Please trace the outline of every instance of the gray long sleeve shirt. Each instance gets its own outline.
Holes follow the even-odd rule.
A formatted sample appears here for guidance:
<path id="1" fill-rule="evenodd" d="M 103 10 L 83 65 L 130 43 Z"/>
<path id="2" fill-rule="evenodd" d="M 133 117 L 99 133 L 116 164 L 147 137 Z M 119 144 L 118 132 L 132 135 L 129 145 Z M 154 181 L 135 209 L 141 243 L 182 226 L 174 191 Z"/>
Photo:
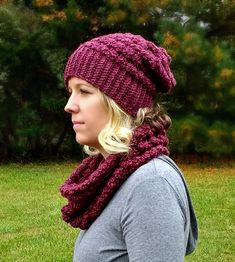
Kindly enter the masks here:
<path id="1" fill-rule="evenodd" d="M 93 223 L 88 230 L 81 231 L 76 241 L 75 245 L 73 261 L 78 262 L 168 262 L 180 262 L 184 261 L 185 254 L 191 253 L 195 248 L 197 237 L 197 222 L 189 195 L 187 187 L 181 172 L 170 158 L 165 156 L 161 156 L 151 161 L 137 169 L 124 183 L 119 189 L 98 218 Z"/>

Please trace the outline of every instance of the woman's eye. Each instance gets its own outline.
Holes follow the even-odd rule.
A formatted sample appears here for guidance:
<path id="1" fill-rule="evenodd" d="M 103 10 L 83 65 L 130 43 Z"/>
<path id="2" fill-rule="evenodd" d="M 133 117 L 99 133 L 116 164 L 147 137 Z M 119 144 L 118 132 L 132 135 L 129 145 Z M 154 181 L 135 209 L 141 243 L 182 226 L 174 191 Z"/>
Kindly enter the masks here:
<path id="1" fill-rule="evenodd" d="M 80 89 L 80 93 L 83 94 L 90 94 L 90 92 L 86 90 L 82 89 Z"/>

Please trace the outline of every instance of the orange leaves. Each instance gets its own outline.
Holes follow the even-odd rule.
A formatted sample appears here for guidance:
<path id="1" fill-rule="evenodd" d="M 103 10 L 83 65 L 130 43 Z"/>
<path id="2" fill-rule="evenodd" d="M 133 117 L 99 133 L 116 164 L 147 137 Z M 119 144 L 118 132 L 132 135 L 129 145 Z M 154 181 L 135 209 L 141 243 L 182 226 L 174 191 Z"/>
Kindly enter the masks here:
<path id="1" fill-rule="evenodd" d="M 138 0 L 131 0 L 129 4 L 131 9 L 136 11 L 145 9 L 147 8 L 145 7 L 150 5 L 152 1 L 150 0 L 144 0 L 146 1 Z"/>
<path id="2" fill-rule="evenodd" d="M 117 6 L 119 5 L 119 1 L 117 0 L 110 0 L 108 1 L 110 5 Z"/>
<path id="3" fill-rule="evenodd" d="M 177 37 L 176 37 L 168 31 L 168 33 L 167 31 L 164 35 L 164 40 L 163 45 L 169 48 L 175 48 L 179 47 L 180 43 Z"/>
<path id="4" fill-rule="evenodd" d="M 66 19 L 66 15 L 64 11 L 60 10 L 59 11 L 55 10 L 54 5 L 54 1 L 52 0 L 35 0 L 34 5 L 39 8 L 45 8 L 46 6 L 47 10 L 49 7 L 49 12 L 47 11 L 49 13 L 43 14 L 41 15 L 42 21 L 46 22 L 51 21 L 56 19 L 60 20 L 64 20 Z"/>
<path id="5" fill-rule="evenodd" d="M 233 143 L 235 144 L 235 130 L 231 132 L 231 135 Z"/>
<path id="6" fill-rule="evenodd" d="M 66 15 L 65 15 L 64 11 L 53 11 L 53 13 L 52 14 L 48 14 L 42 15 L 42 20 L 45 22 L 50 21 L 56 19 L 62 20 L 66 19 Z"/>
<path id="7" fill-rule="evenodd" d="M 5 0 L 0 0 L 0 6 L 1 4 L 5 4 L 9 1 Z"/>
<path id="8" fill-rule="evenodd" d="M 128 4 L 129 4 L 130 9 L 134 11 L 139 11 L 146 10 L 152 7 L 166 7 L 170 2 L 170 0 L 157 0 L 159 1 L 153 0 L 144 0 L 146 1 L 140 0 L 130 0 Z"/>
<path id="9" fill-rule="evenodd" d="M 200 47 L 198 45 L 194 44 L 190 46 L 188 46 L 185 50 L 185 54 L 190 57 L 196 57 L 200 56 L 201 52 Z"/>
<path id="10" fill-rule="evenodd" d="M 173 59 L 174 59 L 176 55 L 177 49 L 180 45 L 180 42 L 178 38 L 171 33 L 172 32 L 167 31 L 163 36 L 163 45 L 167 50 Z"/>
<path id="11" fill-rule="evenodd" d="M 142 25 L 144 25 L 147 21 L 149 17 L 147 13 L 146 13 L 142 15 L 137 18 L 137 24 Z"/>
<path id="12" fill-rule="evenodd" d="M 108 24 L 109 23 L 111 24 L 114 23 L 118 23 L 124 21 L 126 17 L 126 12 L 120 9 L 119 9 L 117 10 L 116 10 L 109 14 L 106 20 Z"/>
<path id="13" fill-rule="evenodd" d="M 214 82 L 214 86 L 217 90 L 218 89 L 222 87 L 226 87 L 228 85 L 226 84 L 234 74 L 234 70 L 230 68 L 222 68 L 219 72 L 217 78 L 216 76 L 216 80 Z M 233 95 L 232 93 L 230 94 Z M 230 90 L 232 91 L 232 89 Z"/>
<path id="14" fill-rule="evenodd" d="M 35 0 L 35 6 L 39 7 L 43 7 L 52 6 L 54 4 L 53 1 L 54 0 Z"/>
<path id="15" fill-rule="evenodd" d="M 91 28 L 93 32 L 94 32 L 98 31 L 99 27 L 99 21 L 97 17 L 93 17 L 91 20 Z"/>
<path id="16" fill-rule="evenodd" d="M 192 32 L 186 32 L 183 37 L 184 40 L 187 41 L 191 41 L 192 40 L 194 35 L 196 35 Z"/>
<path id="17" fill-rule="evenodd" d="M 214 56 L 216 62 L 220 62 L 224 57 L 224 55 L 222 49 L 217 45 L 216 45 L 213 50 Z"/>
<path id="18" fill-rule="evenodd" d="M 234 72 L 234 70 L 229 68 L 222 68 L 222 70 L 220 72 L 220 77 L 226 80 L 230 78 L 230 76 L 231 78 Z"/>
<path id="19" fill-rule="evenodd" d="M 75 14 L 77 20 L 82 20 L 84 17 L 83 13 L 79 10 L 77 10 Z"/>
<path id="20" fill-rule="evenodd" d="M 221 81 L 217 80 L 214 82 L 214 87 L 218 89 L 219 88 L 220 88 L 222 84 Z"/>

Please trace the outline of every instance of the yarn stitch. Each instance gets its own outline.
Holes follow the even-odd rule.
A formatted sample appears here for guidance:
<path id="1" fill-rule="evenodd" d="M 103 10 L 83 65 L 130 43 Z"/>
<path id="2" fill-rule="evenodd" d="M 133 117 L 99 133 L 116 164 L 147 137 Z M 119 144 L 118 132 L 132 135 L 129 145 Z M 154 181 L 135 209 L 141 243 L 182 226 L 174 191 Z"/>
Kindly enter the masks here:
<path id="1" fill-rule="evenodd" d="M 153 42 L 148 41 L 139 35 L 134 35 L 130 33 L 116 33 L 102 36 L 93 39 L 82 44 L 73 52 L 69 58 L 65 69 L 64 76 L 65 85 L 67 88 L 68 80 L 72 77 L 78 77 L 88 82 L 99 89 L 108 96 L 112 98 L 123 110 L 133 116 L 135 116 L 139 108 L 151 107 L 156 96 L 160 92 L 169 92 L 175 86 L 176 82 L 169 66 L 171 59 L 164 48 L 156 46 Z"/>
<path id="2" fill-rule="evenodd" d="M 127 154 L 120 153 L 120 154 L 109 155 L 105 160 L 101 154 L 94 156 L 87 157 L 74 171 L 61 187 L 60 190 L 62 196 L 68 198 L 68 204 L 62 208 L 62 218 L 73 227 L 78 227 L 82 229 L 87 229 L 101 213 L 111 198 L 127 178 L 138 168 L 156 157 L 163 154 L 168 155 L 169 153 L 167 148 L 168 142 L 164 128 L 159 132 L 152 125 L 145 123 L 135 129 L 131 142 L 131 152 Z"/>

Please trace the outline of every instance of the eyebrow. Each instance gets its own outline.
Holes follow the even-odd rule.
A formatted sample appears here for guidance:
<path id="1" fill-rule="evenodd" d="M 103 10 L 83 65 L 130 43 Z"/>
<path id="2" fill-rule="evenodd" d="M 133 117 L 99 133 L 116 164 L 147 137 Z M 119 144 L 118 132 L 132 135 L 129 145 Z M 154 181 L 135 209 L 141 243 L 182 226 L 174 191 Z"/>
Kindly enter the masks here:
<path id="1" fill-rule="evenodd" d="M 74 88 L 80 87 L 79 88 L 82 86 L 85 86 L 89 88 L 89 87 L 92 88 L 96 88 L 92 86 L 93 85 L 82 83 L 78 83 L 74 85 Z M 69 85 L 68 88 L 69 89 L 71 90 L 72 89 Z"/>

